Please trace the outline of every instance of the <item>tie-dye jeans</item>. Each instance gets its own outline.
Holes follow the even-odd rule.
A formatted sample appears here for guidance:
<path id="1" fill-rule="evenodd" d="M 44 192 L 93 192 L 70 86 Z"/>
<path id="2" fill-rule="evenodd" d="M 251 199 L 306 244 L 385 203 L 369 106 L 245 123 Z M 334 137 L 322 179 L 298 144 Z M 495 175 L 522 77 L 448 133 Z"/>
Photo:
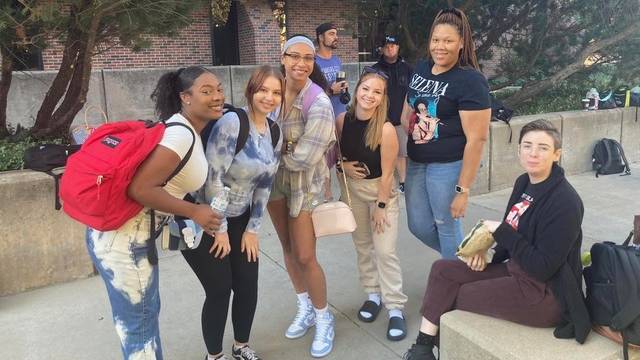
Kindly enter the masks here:
<path id="1" fill-rule="evenodd" d="M 158 284 L 158 265 L 152 266 L 147 258 L 147 240 L 149 236 L 149 215 L 143 210 L 142 212 L 122 226 L 118 230 L 103 232 L 89 228 L 87 232 L 86 241 L 89 254 L 98 271 L 105 283 L 112 309 L 112 315 L 116 330 L 121 342 L 121 346 L 125 360 L 152 359 L 162 359 L 162 353 L 159 332 L 159 322 L 160 300 Z"/>

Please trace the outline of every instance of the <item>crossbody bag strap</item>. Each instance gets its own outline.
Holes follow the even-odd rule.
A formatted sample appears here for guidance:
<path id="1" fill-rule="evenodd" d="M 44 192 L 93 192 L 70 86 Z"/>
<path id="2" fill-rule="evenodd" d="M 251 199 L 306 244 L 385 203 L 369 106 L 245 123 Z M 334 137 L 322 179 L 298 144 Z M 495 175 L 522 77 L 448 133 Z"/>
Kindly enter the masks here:
<path id="1" fill-rule="evenodd" d="M 338 159 L 341 171 L 342 175 L 344 181 L 348 204 L 348 205 L 351 209 L 351 201 L 350 194 L 347 181 L 346 173 L 343 166 L 342 167 L 343 158 L 340 145 L 340 141 L 342 136 L 342 131 L 344 127 L 344 123 L 345 121 L 343 118 L 343 122 L 342 129 L 340 129 L 340 137 L 335 141 L 337 142 L 336 146 L 338 150 Z"/>

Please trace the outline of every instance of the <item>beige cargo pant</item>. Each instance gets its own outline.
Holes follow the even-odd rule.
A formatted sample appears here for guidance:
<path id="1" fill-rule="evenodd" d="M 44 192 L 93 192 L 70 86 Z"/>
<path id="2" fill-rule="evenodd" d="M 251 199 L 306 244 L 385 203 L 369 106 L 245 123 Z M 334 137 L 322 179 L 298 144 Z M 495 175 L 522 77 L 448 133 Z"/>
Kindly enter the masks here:
<path id="1" fill-rule="evenodd" d="M 385 209 L 390 226 L 386 227 L 384 233 L 378 234 L 373 231 L 372 216 L 376 206 L 379 179 L 364 179 L 358 180 L 347 178 L 351 205 L 357 225 L 356 231 L 351 235 L 356 249 L 360 282 L 366 294 L 379 293 L 386 308 L 403 310 L 407 297 L 402 290 L 402 275 L 399 260 L 396 254 L 396 247 L 398 235 L 398 219 L 399 215 L 398 194 L 394 188 Z M 344 180 L 341 173 L 337 175 L 341 190 L 341 200 L 347 202 Z"/>

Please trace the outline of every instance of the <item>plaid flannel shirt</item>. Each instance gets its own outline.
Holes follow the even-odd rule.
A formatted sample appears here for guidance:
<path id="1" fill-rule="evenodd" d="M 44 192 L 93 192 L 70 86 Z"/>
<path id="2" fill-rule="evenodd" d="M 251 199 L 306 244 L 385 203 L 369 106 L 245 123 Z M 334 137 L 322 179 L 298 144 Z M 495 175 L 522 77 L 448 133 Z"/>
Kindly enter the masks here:
<path id="1" fill-rule="evenodd" d="M 313 82 L 309 79 L 296 98 L 289 113 L 279 123 L 284 137 L 283 148 L 285 150 L 287 141 L 295 142 L 294 150 L 289 153 L 283 152 L 280 165 L 279 171 L 283 171 L 284 178 L 288 175 L 291 186 L 290 217 L 297 217 L 303 205 L 306 194 L 321 194 L 323 190 L 323 183 L 329 175 L 329 170 L 325 161 L 325 155 L 328 150 L 336 141 L 335 130 L 335 119 L 330 99 L 325 93 L 320 93 L 309 109 L 307 119 L 303 117 L 303 97 Z M 319 204 L 309 204 L 313 207 Z"/>

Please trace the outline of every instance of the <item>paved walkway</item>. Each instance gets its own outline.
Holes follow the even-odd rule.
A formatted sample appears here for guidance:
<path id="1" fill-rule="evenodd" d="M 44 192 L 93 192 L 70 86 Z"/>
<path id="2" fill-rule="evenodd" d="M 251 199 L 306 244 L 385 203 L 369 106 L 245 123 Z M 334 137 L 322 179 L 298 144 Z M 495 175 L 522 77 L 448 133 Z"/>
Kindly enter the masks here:
<path id="1" fill-rule="evenodd" d="M 121 359 L 119 344 L 113 327 L 106 293 L 101 278 L 95 277 L 0 298 L 0 359 Z M 401 217 L 398 251 L 403 269 L 404 287 L 409 299 L 406 310 L 409 334 L 404 341 L 393 343 L 384 338 L 387 324 L 384 312 L 373 325 L 357 321 L 356 312 L 365 298 L 359 286 L 353 246 L 348 236 L 321 239 L 318 243 L 319 259 L 326 272 L 330 304 L 337 317 L 336 342 L 334 350 L 326 359 L 399 359 L 415 338 L 420 318 L 419 309 L 430 264 L 440 256 L 416 240 L 407 230 L 406 217 Z M 312 332 L 297 340 L 285 340 L 283 333 L 295 310 L 295 297 L 285 270 L 279 243 L 270 222 L 266 221 L 261 235 L 260 298 L 251 340 L 252 346 L 266 359 L 311 359 L 308 352 L 312 339 Z M 206 351 L 201 337 L 200 314 L 204 294 L 197 280 L 179 253 L 164 253 L 160 261 L 162 305 L 161 330 L 166 359 L 202 359 Z M 593 242 L 607 240 L 620 242 L 630 232 L 633 214 L 640 214 L 640 173 L 635 170 L 633 175 L 622 177 L 613 175 L 596 178 L 590 173 L 569 177 L 582 197 L 586 207 L 583 225 L 585 237 L 584 249 L 588 249 Z M 467 230 L 479 219 L 500 219 L 510 193 L 510 189 L 471 198 L 467 216 L 464 222 Z M 224 349 L 229 353 L 232 340 L 232 329 L 228 323 Z"/>

